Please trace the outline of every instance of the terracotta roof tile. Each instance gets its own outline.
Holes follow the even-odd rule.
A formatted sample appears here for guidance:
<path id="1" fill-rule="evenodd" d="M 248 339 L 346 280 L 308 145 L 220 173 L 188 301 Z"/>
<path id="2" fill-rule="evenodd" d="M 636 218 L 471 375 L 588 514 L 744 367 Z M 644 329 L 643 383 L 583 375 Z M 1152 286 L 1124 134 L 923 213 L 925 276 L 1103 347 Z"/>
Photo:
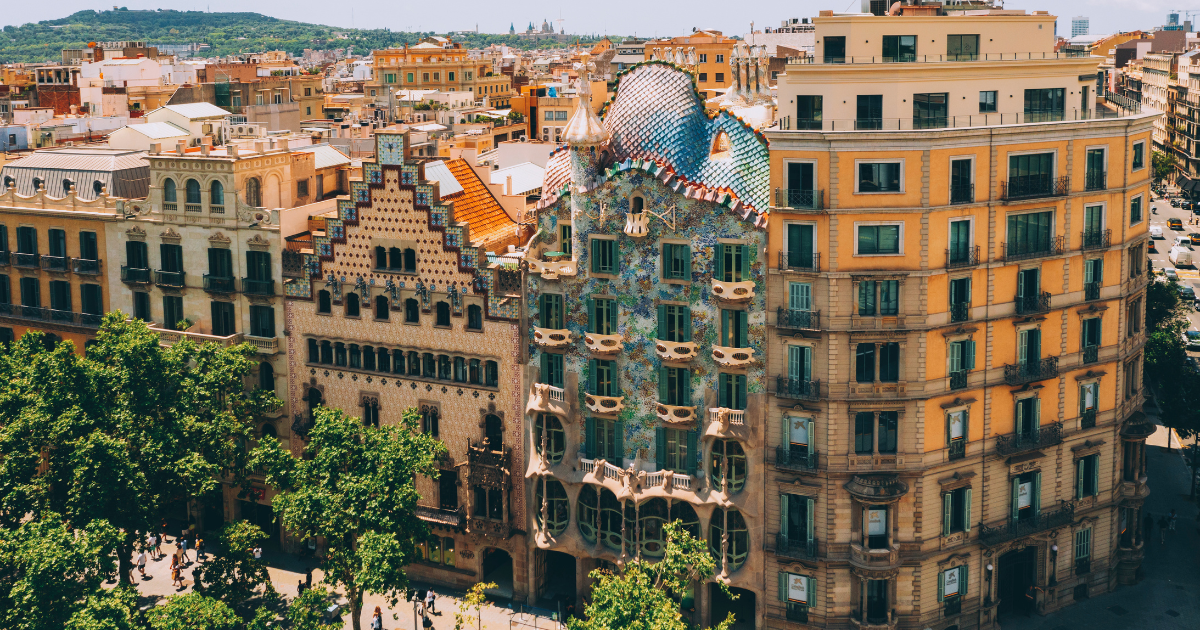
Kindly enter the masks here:
<path id="1" fill-rule="evenodd" d="M 472 243 L 481 244 L 485 250 L 495 252 L 504 252 L 510 244 L 517 246 L 522 244 L 517 231 L 517 223 L 510 218 L 503 208 L 467 161 L 460 159 L 453 159 L 444 163 L 464 190 L 442 197 L 443 201 L 454 203 L 454 220 L 469 224 L 469 235 Z"/>

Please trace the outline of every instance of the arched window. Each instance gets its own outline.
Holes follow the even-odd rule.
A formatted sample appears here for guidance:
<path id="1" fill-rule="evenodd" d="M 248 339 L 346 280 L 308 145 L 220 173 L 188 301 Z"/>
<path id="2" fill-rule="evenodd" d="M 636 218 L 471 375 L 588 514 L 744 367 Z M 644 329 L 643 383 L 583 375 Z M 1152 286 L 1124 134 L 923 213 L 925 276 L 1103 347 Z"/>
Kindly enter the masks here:
<path id="1" fill-rule="evenodd" d="M 403 271 L 411 273 L 415 273 L 417 271 L 416 258 L 416 253 L 414 249 L 408 248 L 403 251 Z"/>
<path id="2" fill-rule="evenodd" d="M 749 543 L 747 526 L 740 512 L 735 507 L 724 510 L 715 510 L 710 521 L 709 546 L 710 552 L 716 561 L 718 570 L 725 563 L 731 571 L 737 569 L 745 562 L 748 552 Z M 728 540 L 722 553 L 722 534 L 728 534 Z"/>
<path id="3" fill-rule="evenodd" d="M 540 528 L 552 535 L 557 535 L 563 532 L 569 523 L 569 501 L 564 487 L 558 480 L 546 477 L 540 477 L 535 483 L 535 521 Z M 543 521 L 543 512 L 541 508 L 543 501 L 547 504 L 545 523 Z"/>
<path id="4" fill-rule="evenodd" d="M 264 423 L 260 431 L 260 440 L 268 437 L 277 439 L 277 431 L 273 424 L 269 423 Z"/>
<path id="5" fill-rule="evenodd" d="M 411 376 L 420 376 L 422 372 L 422 362 L 419 354 L 413 350 L 408 353 L 408 374 Z"/>
<path id="6" fill-rule="evenodd" d="M 361 350 L 359 345 L 355 344 L 349 344 L 349 356 L 348 367 L 355 369 L 361 369 L 362 365 L 361 356 Z"/>
<path id="7" fill-rule="evenodd" d="M 378 269 L 387 269 L 387 249 L 381 246 L 377 246 L 374 248 L 375 256 L 375 267 Z"/>
<path id="8" fill-rule="evenodd" d="M 661 498 L 655 498 L 642 504 L 638 509 L 638 529 L 640 536 L 640 549 L 643 556 L 654 558 L 662 557 L 665 552 L 665 541 L 663 527 L 668 518 L 668 507 L 666 501 Z"/>
<path id="9" fill-rule="evenodd" d="M 320 363 L 320 356 L 319 343 L 314 339 L 308 339 L 308 363 Z"/>
<path id="10" fill-rule="evenodd" d="M 577 522 L 582 538 L 589 543 L 595 543 L 597 532 L 596 528 L 598 511 L 598 491 L 596 487 L 591 485 L 584 485 L 577 500 Z"/>
<path id="11" fill-rule="evenodd" d="M 611 491 L 602 488 L 600 492 L 599 511 L 599 535 L 604 545 L 618 551 L 622 548 L 623 505 Z"/>
<path id="12" fill-rule="evenodd" d="M 331 313 L 331 296 L 329 291 L 325 290 L 320 290 L 318 293 L 318 313 L 324 313 L 326 314 Z"/>
<path id="13" fill-rule="evenodd" d="M 210 198 L 209 202 L 210 206 L 224 207 L 224 197 L 223 184 L 217 180 L 213 180 L 210 185 Z"/>
<path id="14" fill-rule="evenodd" d="M 484 378 L 484 386 L 495 387 L 498 385 L 498 363 L 490 360 L 485 363 Z"/>
<path id="15" fill-rule="evenodd" d="M 4 181 L 4 188 L 7 189 L 14 188 L 16 185 L 16 180 L 11 176 L 5 176 Z"/>
<path id="16" fill-rule="evenodd" d="M 644 210 L 644 199 L 641 195 L 636 195 L 630 199 L 630 212 L 633 214 L 641 214 Z"/>
<path id="17" fill-rule="evenodd" d="M 309 416 L 311 419 L 316 408 L 322 404 L 322 393 L 316 388 L 308 388 L 307 401 Z"/>
<path id="18" fill-rule="evenodd" d="M 275 380 L 273 368 L 271 364 L 266 362 L 262 362 L 259 367 L 259 388 L 268 391 L 274 391 L 275 387 Z"/>
<path id="19" fill-rule="evenodd" d="M 482 330 L 482 310 L 480 306 L 476 304 L 472 304 L 467 307 L 467 328 L 470 330 Z"/>
<path id="20" fill-rule="evenodd" d="M 388 263 L 386 266 L 393 270 L 404 270 L 403 257 L 403 253 L 399 248 L 393 247 L 387 250 L 388 257 L 387 259 Z"/>
<path id="21" fill-rule="evenodd" d="M 62 181 L 63 191 L 64 195 L 68 194 L 74 186 L 74 182 L 71 179 L 65 178 Z"/>
<path id="22" fill-rule="evenodd" d="M 438 363 L 437 378 L 444 380 L 451 380 L 452 376 L 452 370 L 450 357 L 447 355 L 438 355 Z"/>
<path id="23" fill-rule="evenodd" d="M 501 451 L 503 448 L 503 424 L 501 419 L 497 415 L 490 414 L 485 417 L 485 445 L 493 451 Z"/>
<path id="24" fill-rule="evenodd" d="M 387 297 L 381 295 L 375 298 L 375 318 L 378 320 L 385 320 L 389 319 L 389 305 Z"/>
<path id="25" fill-rule="evenodd" d="M 450 326 L 450 307 L 448 303 L 440 300 L 436 305 L 436 313 L 435 326 Z"/>
<path id="26" fill-rule="evenodd" d="M 353 292 L 346 295 L 345 302 L 345 315 L 349 317 L 359 317 L 361 304 L 359 296 Z"/>
<path id="27" fill-rule="evenodd" d="M 94 195 L 99 196 L 104 192 L 104 185 L 100 180 L 95 180 L 93 183 L 92 188 Z"/>
<path id="28" fill-rule="evenodd" d="M 409 298 L 405 300 L 405 323 L 419 323 L 419 306 L 418 301 L 414 298 Z"/>
<path id="29" fill-rule="evenodd" d="M 429 378 L 436 378 L 436 364 L 434 356 L 432 353 L 423 353 L 422 358 L 422 376 Z"/>
<path id="30" fill-rule="evenodd" d="M 377 355 L 377 369 L 381 372 L 388 372 L 391 370 L 390 363 L 390 354 L 387 348 L 378 348 L 376 353 Z M 397 362 L 402 364 L 402 354 L 397 351 Z"/>
<path id="31" fill-rule="evenodd" d="M 375 349 L 371 346 L 362 346 L 362 357 L 363 369 L 374 371 L 376 368 L 376 358 Z"/>
<path id="32" fill-rule="evenodd" d="M 199 182 L 194 179 L 189 179 L 185 182 L 186 204 L 201 204 L 201 190 Z"/>
<path id="33" fill-rule="evenodd" d="M 701 540 L 701 529 L 698 516 L 693 507 L 688 503 L 684 501 L 676 501 L 672 503 L 670 511 L 670 520 L 673 522 L 679 522 L 682 528 L 689 533 L 697 540 Z"/>
<path id="34" fill-rule="evenodd" d="M 362 419 L 364 426 L 368 426 L 378 428 L 380 423 L 379 416 L 379 405 L 378 400 L 364 397 L 362 401 L 363 411 Z"/>
<path id="35" fill-rule="evenodd" d="M 347 350 L 345 344 L 341 342 L 334 342 L 334 365 L 340 367 L 347 367 Z"/>
<path id="36" fill-rule="evenodd" d="M 734 493 L 741 490 L 746 480 L 747 464 L 745 453 L 739 442 L 735 440 L 716 440 L 713 444 L 711 463 L 711 480 L 714 487 L 721 489 L 728 493 Z"/>
<path id="37" fill-rule="evenodd" d="M 439 411 L 437 407 L 432 405 L 426 405 L 421 407 L 422 425 L 422 431 L 437 439 L 439 432 Z"/>
<path id="38" fill-rule="evenodd" d="M 548 463 L 556 464 L 561 461 L 565 452 L 565 433 L 559 419 L 551 414 L 538 414 L 534 428 L 534 445 L 537 453 L 545 458 Z"/>
<path id="39" fill-rule="evenodd" d="M 247 205 L 257 208 L 262 207 L 262 191 L 261 182 L 257 177 L 253 177 L 246 180 L 245 191 L 245 201 Z"/>
<path id="40" fill-rule="evenodd" d="M 322 341 L 320 351 L 320 361 L 322 364 L 331 365 L 333 362 L 333 351 L 331 342 L 327 341 Z"/>
<path id="41" fill-rule="evenodd" d="M 480 384 L 480 361 L 477 359 L 472 359 L 468 362 L 467 375 L 467 381 L 471 384 L 477 385 Z"/>
<path id="42" fill-rule="evenodd" d="M 176 184 L 174 180 L 170 178 L 166 178 L 163 184 L 163 200 L 167 203 L 173 203 L 177 202 L 177 195 Z"/>
<path id="43" fill-rule="evenodd" d="M 466 361 L 464 357 L 455 357 L 453 360 L 453 381 L 461 383 L 467 381 L 466 366 Z"/>

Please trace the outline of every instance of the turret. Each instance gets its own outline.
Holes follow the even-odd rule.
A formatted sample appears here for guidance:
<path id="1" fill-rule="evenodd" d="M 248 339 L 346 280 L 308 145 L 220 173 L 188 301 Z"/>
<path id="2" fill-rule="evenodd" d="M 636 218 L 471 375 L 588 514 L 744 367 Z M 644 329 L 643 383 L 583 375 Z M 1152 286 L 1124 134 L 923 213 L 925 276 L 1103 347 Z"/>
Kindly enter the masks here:
<path id="1" fill-rule="evenodd" d="M 591 188 L 600 175 L 600 155 L 604 144 L 612 137 L 591 107 L 591 87 L 589 70 L 595 66 L 590 63 L 590 55 L 584 52 L 581 56 L 579 86 L 577 92 L 579 101 L 576 111 L 566 127 L 563 136 L 564 142 L 570 147 L 572 168 L 572 178 L 576 185 L 584 189 Z"/>

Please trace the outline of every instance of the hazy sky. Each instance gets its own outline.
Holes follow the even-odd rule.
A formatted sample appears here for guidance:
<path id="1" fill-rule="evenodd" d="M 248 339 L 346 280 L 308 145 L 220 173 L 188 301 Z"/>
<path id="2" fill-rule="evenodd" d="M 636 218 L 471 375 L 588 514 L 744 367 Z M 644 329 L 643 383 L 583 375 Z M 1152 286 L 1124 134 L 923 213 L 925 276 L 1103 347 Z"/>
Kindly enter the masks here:
<path id="1" fill-rule="evenodd" d="M 557 6 L 560 13 L 554 14 L 541 3 L 462 0 L 450 3 L 359 0 L 343 4 L 314 0 L 267 1 L 253 4 L 238 0 L 216 0 L 168 3 L 143 0 L 118 0 L 131 9 L 175 8 L 180 10 L 255 11 L 281 18 L 340 26 L 402 30 L 429 30 L 441 32 L 479 28 L 480 32 L 507 32 L 510 22 L 521 30 L 532 20 L 539 28 L 543 19 L 562 20 L 561 24 L 568 33 L 604 33 L 646 36 L 666 36 L 690 32 L 693 27 L 719 29 L 730 35 L 746 33 L 752 20 L 758 26 L 776 26 L 783 18 L 812 16 L 822 9 L 843 11 L 858 7 L 860 0 L 836 0 L 792 2 L 762 0 L 746 4 L 737 1 L 695 0 L 682 1 L 609 0 L 601 2 L 575 2 Z M 1009 0 L 1008 9 L 1046 10 L 1059 17 L 1057 33 L 1069 35 L 1070 17 L 1080 14 L 1090 16 L 1092 34 L 1151 28 L 1165 23 L 1165 15 L 1173 7 L 1188 6 L 1177 0 Z M 111 4 L 73 0 L 59 0 L 41 3 L 11 0 L 0 15 L 3 24 L 20 24 L 64 17 L 79 10 L 111 8 Z M 343 14 L 334 7 L 346 7 Z M 1200 27 L 1200 12 L 1195 20 Z"/>

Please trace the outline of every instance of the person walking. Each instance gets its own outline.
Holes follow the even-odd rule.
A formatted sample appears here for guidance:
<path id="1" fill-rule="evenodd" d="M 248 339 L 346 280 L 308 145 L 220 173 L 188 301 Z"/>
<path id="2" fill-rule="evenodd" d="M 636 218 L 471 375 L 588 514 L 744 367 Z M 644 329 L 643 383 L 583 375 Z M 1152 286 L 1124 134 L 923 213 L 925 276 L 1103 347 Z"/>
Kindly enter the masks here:
<path id="1" fill-rule="evenodd" d="M 197 566 L 192 572 L 193 582 L 193 592 L 201 592 L 202 588 L 202 581 L 203 569 L 201 566 Z"/>
<path id="2" fill-rule="evenodd" d="M 1169 531 L 1175 531 L 1176 529 L 1177 513 L 1175 508 L 1171 508 L 1168 518 L 1168 527 Z"/>
<path id="3" fill-rule="evenodd" d="M 381 608 L 376 605 L 373 615 L 371 623 L 371 630 L 383 630 L 383 626 Z"/>
<path id="4" fill-rule="evenodd" d="M 185 537 L 180 537 L 178 541 L 179 545 L 178 546 L 183 563 L 190 564 L 189 559 L 187 555 L 188 547 L 188 539 Z"/>
<path id="5" fill-rule="evenodd" d="M 313 569 L 308 567 L 306 574 L 305 581 L 305 585 L 306 589 L 312 588 L 313 573 Z"/>
<path id="6" fill-rule="evenodd" d="M 426 610 L 431 614 L 436 614 L 435 601 L 436 596 L 432 588 L 431 588 L 426 591 L 425 606 Z"/>
<path id="7" fill-rule="evenodd" d="M 196 545 L 197 561 L 206 560 L 206 555 L 205 541 L 202 539 L 198 539 Z"/>
<path id="8" fill-rule="evenodd" d="M 151 533 L 147 540 L 147 544 L 150 554 L 153 559 L 157 560 L 156 553 L 158 547 L 157 534 Z"/>
<path id="9" fill-rule="evenodd" d="M 137 569 L 143 578 L 145 577 L 145 568 L 147 560 L 147 554 L 145 550 L 141 550 L 137 556 L 136 563 Z"/>
<path id="10" fill-rule="evenodd" d="M 182 589 L 182 584 L 180 568 L 178 556 L 173 554 L 171 567 L 172 585 Z"/>
<path id="11" fill-rule="evenodd" d="M 1166 516 L 1160 516 L 1159 520 L 1157 524 L 1159 528 L 1160 532 L 1160 545 L 1165 544 L 1165 535 L 1167 530 L 1168 524 Z"/>
<path id="12" fill-rule="evenodd" d="M 297 586 L 297 597 L 302 596 L 306 589 L 306 587 L 303 579 L 299 579 Z"/>

